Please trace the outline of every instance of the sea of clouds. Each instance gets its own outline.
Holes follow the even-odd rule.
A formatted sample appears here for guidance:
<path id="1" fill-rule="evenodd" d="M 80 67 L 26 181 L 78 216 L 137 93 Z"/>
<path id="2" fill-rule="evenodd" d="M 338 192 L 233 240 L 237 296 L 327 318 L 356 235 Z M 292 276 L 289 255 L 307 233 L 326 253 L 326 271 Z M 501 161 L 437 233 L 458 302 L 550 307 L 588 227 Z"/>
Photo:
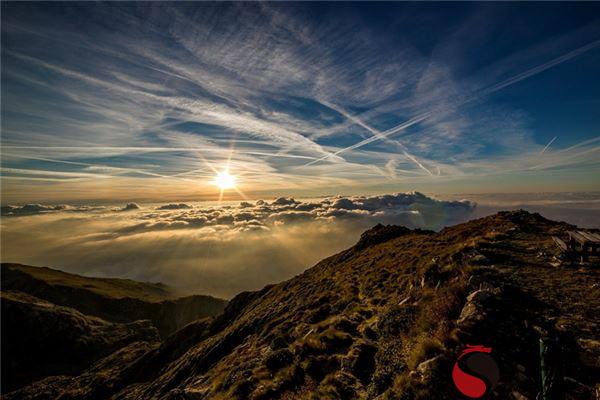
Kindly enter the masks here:
<path id="1" fill-rule="evenodd" d="M 292 277 L 322 259 L 354 244 L 363 231 L 378 223 L 437 229 L 471 219 L 476 205 L 468 201 L 449 201 L 437 200 L 417 192 L 374 196 L 330 197 L 303 201 L 283 197 L 271 201 L 257 200 L 225 205 L 189 204 L 180 203 L 153 205 L 130 203 L 124 206 L 28 205 L 2 207 L 2 261 L 53 267 L 70 272 L 94 276 L 126 277 L 138 280 L 167 283 L 186 293 L 204 293 L 228 298 L 244 290 L 252 290 Z"/>

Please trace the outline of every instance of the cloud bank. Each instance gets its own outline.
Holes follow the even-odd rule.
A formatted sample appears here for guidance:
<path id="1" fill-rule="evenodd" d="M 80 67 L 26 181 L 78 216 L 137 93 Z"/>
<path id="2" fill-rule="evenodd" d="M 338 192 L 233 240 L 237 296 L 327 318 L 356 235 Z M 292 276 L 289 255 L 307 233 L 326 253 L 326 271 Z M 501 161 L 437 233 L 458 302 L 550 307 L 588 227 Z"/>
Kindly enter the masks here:
<path id="1" fill-rule="evenodd" d="M 57 267 L 71 272 L 99 276 L 116 276 L 148 281 L 160 281 L 173 285 L 185 293 L 195 292 L 230 297 L 243 290 L 257 289 L 267 284 L 289 278 L 322 259 L 354 244 L 362 232 L 377 223 L 394 224 L 435 229 L 469 219 L 476 205 L 467 201 L 440 201 L 417 192 L 374 196 L 330 197 L 311 200 L 299 200 L 283 197 L 270 201 L 243 202 L 235 205 L 212 206 L 192 204 L 174 204 L 145 206 L 122 214 L 122 207 L 89 208 L 90 212 L 67 213 L 73 206 L 11 207 L 11 217 L 2 219 L 3 261 L 18 262 Z M 31 210 L 27 213 L 16 210 Z"/>

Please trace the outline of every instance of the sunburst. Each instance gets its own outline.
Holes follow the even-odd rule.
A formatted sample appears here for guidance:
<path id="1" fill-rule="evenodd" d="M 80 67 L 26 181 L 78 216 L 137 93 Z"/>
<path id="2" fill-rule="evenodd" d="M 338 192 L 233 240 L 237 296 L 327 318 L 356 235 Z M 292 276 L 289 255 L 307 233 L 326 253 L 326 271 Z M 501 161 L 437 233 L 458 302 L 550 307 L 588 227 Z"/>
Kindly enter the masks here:
<path id="1" fill-rule="evenodd" d="M 225 190 L 235 188 L 235 184 L 236 180 L 235 176 L 231 175 L 227 169 L 218 172 L 214 179 L 215 185 L 219 187 L 222 191 Z"/>

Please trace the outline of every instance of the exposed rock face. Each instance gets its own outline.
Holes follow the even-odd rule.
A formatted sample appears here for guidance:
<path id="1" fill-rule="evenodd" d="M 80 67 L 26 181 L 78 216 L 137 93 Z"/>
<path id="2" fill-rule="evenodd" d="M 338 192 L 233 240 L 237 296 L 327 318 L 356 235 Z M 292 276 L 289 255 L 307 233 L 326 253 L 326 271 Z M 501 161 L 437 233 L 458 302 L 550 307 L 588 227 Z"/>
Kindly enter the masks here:
<path id="1" fill-rule="evenodd" d="M 468 329 L 478 323 L 485 321 L 489 323 L 495 323 L 492 313 L 495 311 L 499 301 L 500 294 L 500 290 L 495 288 L 484 288 L 482 289 L 478 289 L 467 296 L 467 302 L 461 311 L 460 317 L 457 321 L 457 326 L 460 328 L 464 328 Z"/>
<path id="2" fill-rule="evenodd" d="M 416 371 L 422 384 L 435 384 L 434 377 L 435 379 L 435 374 L 439 369 L 440 365 L 444 360 L 444 354 L 440 354 L 432 358 L 422 362 L 418 365 Z"/>
<path id="3" fill-rule="evenodd" d="M 56 305 L 21 292 L 3 291 L 1 295 L 2 299 L 2 362 L 2 389 L 6 392 L 44 376 L 64 374 L 76 374 L 81 372 L 95 361 L 131 343 L 141 341 L 154 343 L 159 341 L 159 334 L 150 321 L 143 320 L 125 324 L 107 322 L 101 319 L 84 315 L 74 309 Z"/>
<path id="4" fill-rule="evenodd" d="M 547 265 L 556 249 L 551 237 L 573 227 L 520 211 L 499 214 L 451 227 L 437 233 L 382 226 L 368 232 L 357 246 L 325 260 L 288 281 L 269 286 L 260 291 L 242 293 L 231 301 L 221 316 L 193 322 L 168 338 L 158 347 L 124 347 L 122 356 L 111 355 L 78 377 L 50 377 L 7 395 L 7 399 L 184 399 L 455 399 L 459 396 L 451 379 L 452 366 L 467 344 L 491 346 L 491 355 L 500 368 L 500 381 L 490 394 L 493 399 L 536 398 L 540 386 L 539 341 L 541 334 L 560 344 L 561 364 L 566 372 L 564 387 L 567 400 L 593 398 L 600 370 L 600 358 L 596 357 L 600 331 L 600 288 L 592 285 L 600 279 L 597 259 L 591 267 L 583 269 L 565 264 L 557 268 Z"/>

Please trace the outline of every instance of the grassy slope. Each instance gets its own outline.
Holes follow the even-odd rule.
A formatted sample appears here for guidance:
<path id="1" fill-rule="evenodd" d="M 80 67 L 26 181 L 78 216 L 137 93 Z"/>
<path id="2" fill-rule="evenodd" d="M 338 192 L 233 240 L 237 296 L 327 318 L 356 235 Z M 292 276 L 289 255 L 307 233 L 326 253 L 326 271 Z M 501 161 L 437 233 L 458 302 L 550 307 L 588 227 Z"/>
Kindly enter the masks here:
<path id="1" fill-rule="evenodd" d="M 110 321 L 124 323 L 142 319 L 150 319 L 158 329 L 161 335 L 165 336 L 172 333 L 186 324 L 198 318 L 217 315 L 222 312 L 227 301 L 209 296 L 197 295 L 176 298 L 169 287 L 163 284 L 145 283 L 125 279 L 84 277 L 52 269 L 13 264 L 2 264 L 2 289 L 20 291 L 56 304 L 74 308 L 85 314 L 99 317 Z"/>
<path id="2" fill-rule="evenodd" d="M 167 286 L 160 283 L 151 283 L 139 282 L 127 279 L 86 277 L 57 270 L 45 267 L 37 267 L 18 264 L 2 264 L 2 268 L 20 271 L 27 274 L 36 279 L 56 286 L 65 286 L 82 289 L 110 298 L 133 298 L 151 302 L 156 302 L 174 298 L 174 292 Z"/>
<path id="3" fill-rule="evenodd" d="M 438 233 L 379 227 L 366 233 L 356 246 L 327 259 L 293 279 L 256 292 L 240 294 L 230 302 L 224 314 L 213 321 L 193 323 L 131 364 L 117 364 L 112 377 L 92 389 L 107 388 L 121 399 L 187 399 L 191 398 L 240 399 L 302 398 L 454 399 L 458 396 L 449 378 L 453 361 L 466 344 L 490 344 L 503 375 L 494 397 L 505 399 L 519 394 L 534 399 L 539 385 L 538 334 L 561 341 L 562 361 L 570 378 L 567 399 L 588 398 L 600 375 L 600 270 L 597 262 L 584 268 L 574 265 L 551 266 L 556 249 L 549 236 L 573 227 L 554 222 L 521 211 L 495 215 L 445 229 Z M 11 398 L 33 399 L 49 387 L 63 394 L 61 399 L 92 398 L 79 395 L 83 381 L 75 379 L 67 383 L 33 385 Z"/>

